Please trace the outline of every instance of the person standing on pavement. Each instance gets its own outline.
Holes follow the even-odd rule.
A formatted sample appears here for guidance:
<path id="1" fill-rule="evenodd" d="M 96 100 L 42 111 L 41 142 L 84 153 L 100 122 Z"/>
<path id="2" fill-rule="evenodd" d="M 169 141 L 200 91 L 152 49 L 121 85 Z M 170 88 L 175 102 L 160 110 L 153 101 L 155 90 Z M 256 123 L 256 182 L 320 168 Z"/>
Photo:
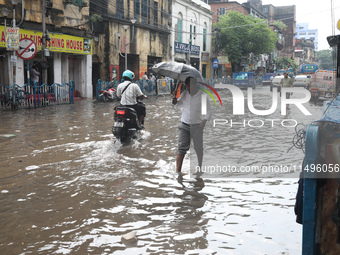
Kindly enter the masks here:
<path id="1" fill-rule="evenodd" d="M 182 166 L 185 155 L 190 148 L 191 138 L 194 144 L 194 149 L 196 153 L 198 161 L 198 166 L 201 168 L 203 160 L 203 130 L 207 121 L 211 118 L 211 107 L 208 99 L 206 103 L 207 108 L 206 115 L 202 115 L 202 90 L 199 90 L 197 84 L 197 79 L 192 77 L 188 77 L 185 81 L 185 88 L 186 88 L 178 99 L 175 96 L 173 99 L 173 104 L 177 105 L 182 107 L 182 111 L 181 122 L 179 126 L 178 141 L 178 150 L 176 160 L 176 174 L 178 177 L 182 176 Z"/>
<path id="2" fill-rule="evenodd" d="M 40 73 L 39 70 L 37 66 L 34 66 L 32 70 L 31 75 L 33 77 L 31 77 L 33 84 L 36 82 L 40 83 L 39 82 Z"/>

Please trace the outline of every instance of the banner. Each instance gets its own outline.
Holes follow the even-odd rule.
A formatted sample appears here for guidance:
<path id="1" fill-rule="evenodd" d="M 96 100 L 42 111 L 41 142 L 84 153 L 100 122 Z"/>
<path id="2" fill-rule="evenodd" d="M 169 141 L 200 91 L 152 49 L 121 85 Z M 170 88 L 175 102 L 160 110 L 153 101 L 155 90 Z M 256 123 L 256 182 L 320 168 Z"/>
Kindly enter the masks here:
<path id="1" fill-rule="evenodd" d="M 6 27 L 7 32 L 6 34 L 7 50 L 18 50 L 19 48 L 19 27 Z"/>
<path id="2" fill-rule="evenodd" d="M 92 39 L 69 35 L 53 33 L 49 33 L 51 40 L 46 42 L 46 48 L 53 52 L 61 52 L 68 53 L 81 54 L 92 55 Z M 42 47 L 42 37 L 43 33 L 39 31 L 28 30 L 20 28 L 20 39 L 26 38 L 31 39 L 36 43 L 38 51 L 41 51 Z M 7 47 L 5 35 L 5 30 L 4 26 L 0 26 L 0 47 Z"/>

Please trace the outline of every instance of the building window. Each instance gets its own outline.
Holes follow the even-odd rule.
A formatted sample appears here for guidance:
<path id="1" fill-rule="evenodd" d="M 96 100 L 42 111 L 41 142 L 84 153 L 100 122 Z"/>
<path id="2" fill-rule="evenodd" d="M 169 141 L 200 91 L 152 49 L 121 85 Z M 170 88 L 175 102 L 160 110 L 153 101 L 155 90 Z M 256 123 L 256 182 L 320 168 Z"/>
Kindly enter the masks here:
<path id="1" fill-rule="evenodd" d="M 190 25 L 190 35 L 189 44 L 192 44 L 192 25 Z"/>
<path id="2" fill-rule="evenodd" d="M 154 2 L 154 24 L 157 25 L 158 23 L 158 2 Z"/>
<path id="3" fill-rule="evenodd" d="M 178 42 L 182 42 L 182 19 L 179 18 L 178 20 L 177 27 L 177 40 Z"/>
<path id="4" fill-rule="evenodd" d="M 301 36 L 302 35 L 306 35 L 306 32 L 302 32 L 298 34 Z"/>
<path id="5" fill-rule="evenodd" d="M 263 12 L 266 13 L 268 12 L 268 8 L 266 6 L 264 9 L 263 7 Z"/>
<path id="6" fill-rule="evenodd" d="M 134 16 L 138 21 L 139 15 L 140 17 L 140 0 L 134 0 Z"/>
<path id="7" fill-rule="evenodd" d="M 310 37 L 311 40 L 315 40 L 315 37 Z"/>
<path id="8" fill-rule="evenodd" d="M 207 38 L 206 40 L 207 34 L 207 29 L 205 28 L 203 28 L 203 51 L 206 51 L 206 42 Z"/>
<path id="9" fill-rule="evenodd" d="M 124 18 L 124 0 L 117 0 L 117 4 L 116 9 L 117 17 L 120 18 Z"/>
<path id="10" fill-rule="evenodd" d="M 148 0 L 142 0 L 142 22 L 144 23 L 148 23 Z"/>
<path id="11" fill-rule="evenodd" d="M 225 15 L 226 13 L 226 8 L 218 8 L 218 16 Z"/>

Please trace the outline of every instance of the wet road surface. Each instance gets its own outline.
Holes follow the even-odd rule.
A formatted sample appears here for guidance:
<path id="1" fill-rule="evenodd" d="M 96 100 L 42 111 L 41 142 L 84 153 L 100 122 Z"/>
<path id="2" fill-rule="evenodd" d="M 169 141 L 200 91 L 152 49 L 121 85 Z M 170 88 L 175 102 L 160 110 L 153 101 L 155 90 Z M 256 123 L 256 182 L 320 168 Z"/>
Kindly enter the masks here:
<path id="1" fill-rule="evenodd" d="M 0 112 L 0 205 L 0 254 L 200 254 L 301 254 L 301 225 L 295 223 L 294 207 L 298 175 L 284 179 L 282 174 L 251 178 L 230 174 L 215 176 L 204 175 L 196 179 L 188 175 L 181 184 L 173 176 L 177 146 L 177 129 L 181 112 L 172 106 L 168 95 L 145 99 L 147 107 L 146 127 L 139 140 L 123 146 L 116 141 L 111 132 L 114 103 L 100 103 L 90 100 L 76 101 L 74 105 L 55 106 L 33 110 L 22 110 L 11 112 Z M 304 153 L 295 148 L 286 153 L 292 145 L 291 141 L 295 133 L 294 128 L 280 127 L 272 128 L 232 128 L 220 126 L 214 129 L 209 121 L 205 135 L 205 162 L 222 164 L 226 162 L 234 166 L 265 164 L 301 164 Z M 306 124 L 321 117 L 322 106 L 307 103 L 306 107 L 314 115 L 305 116 L 293 106 L 285 117 L 278 112 L 271 117 L 279 119 L 290 118 Z M 219 90 L 225 109 L 216 108 L 216 117 L 229 119 L 232 111 L 225 113 L 226 109 L 233 109 L 229 92 Z M 265 108 L 272 98 L 268 87 L 260 87 L 254 91 L 257 106 Z M 122 239 L 122 235 L 136 231 L 136 239 L 128 241 Z M 184 172 L 190 168 L 190 161 L 187 155 L 184 165 Z M 247 113 L 242 118 L 252 117 Z"/>

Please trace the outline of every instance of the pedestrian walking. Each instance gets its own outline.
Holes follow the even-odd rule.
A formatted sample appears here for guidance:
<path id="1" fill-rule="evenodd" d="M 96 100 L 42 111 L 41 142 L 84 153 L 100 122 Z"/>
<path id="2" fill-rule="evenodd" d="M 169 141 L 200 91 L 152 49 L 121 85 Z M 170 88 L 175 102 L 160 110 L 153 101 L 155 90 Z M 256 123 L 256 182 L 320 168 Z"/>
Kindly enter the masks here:
<path id="1" fill-rule="evenodd" d="M 181 178 L 182 174 L 182 166 L 185 154 L 186 154 L 190 147 L 191 140 L 193 140 L 194 147 L 197 157 L 199 169 L 201 168 L 203 159 L 203 130 L 207 121 L 211 118 L 211 107 L 209 102 L 206 98 L 207 114 L 203 116 L 201 112 L 202 104 L 202 90 L 199 90 L 197 84 L 197 79 L 192 77 L 188 77 L 185 81 L 185 89 L 178 99 L 175 96 L 172 103 L 179 106 L 183 108 L 182 109 L 181 122 L 179 126 L 178 141 L 178 150 L 176 160 L 176 176 Z"/>

